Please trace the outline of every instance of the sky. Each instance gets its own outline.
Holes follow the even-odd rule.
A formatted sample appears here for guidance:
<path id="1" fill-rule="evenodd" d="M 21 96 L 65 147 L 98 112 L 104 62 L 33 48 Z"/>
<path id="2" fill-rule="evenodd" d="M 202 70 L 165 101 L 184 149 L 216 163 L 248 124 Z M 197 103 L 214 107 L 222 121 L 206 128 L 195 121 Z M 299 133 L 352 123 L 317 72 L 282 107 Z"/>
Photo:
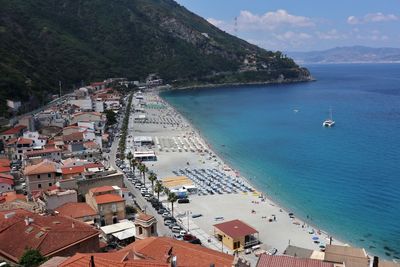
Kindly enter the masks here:
<path id="1" fill-rule="evenodd" d="M 291 51 L 303 51 L 322 50 L 340 46 L 347 46 L 360 45 L 374 47 L 395 47 L 400 48 L 400 0 L 259 0 L 175 0 L 181 5 L 206 19 L 211 23 L 223 30 L 264 48 L 272 50 Z"/>

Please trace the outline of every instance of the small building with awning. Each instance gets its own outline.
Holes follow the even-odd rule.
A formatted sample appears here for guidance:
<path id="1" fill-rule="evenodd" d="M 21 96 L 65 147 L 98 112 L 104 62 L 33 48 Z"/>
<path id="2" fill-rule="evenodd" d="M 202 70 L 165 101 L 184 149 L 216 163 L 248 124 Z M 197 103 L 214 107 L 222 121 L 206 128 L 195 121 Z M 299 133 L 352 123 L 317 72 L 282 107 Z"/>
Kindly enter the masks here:
<path id="1" fill-rule="evenodd" d="M 174 177 L 169 177 L 162 179 L 162 183 L 164 187 L 168 188 L 171 192 L 175 193 L 179 197 L 184 197 L 190 194 L 193 194 L 197 193 L 197 188 L 193 182 L 192 180 L 185 176 L 176 176 Z"/>
<path id="2" fill-rule="evenodd" d="M 240 220 L 233 220 L 214 225 L 214 235 L 218 240 L 222 242 L 224 246 L 228 247 L 229 249 L 234 250 L 240 251 L 246 248 L 254 246 L 259 244 L 258 231 L 244 222 Z"/>
<path id="3" fill-rule="evenodd" d="M 139 160 L 142 161 L 156 161 L 157 159 L 156 155 L 154 151 L 135 151 L 133 154 L 134 158 Z"/>
<path id="4" fill-rule="evenodd" d="M 114 241 L 121 242 L 128 244 L 135 241 L 136 231 L 134 222 L 127 220 L 122 220 L 118 223 L 101 227 L 100 228 L 101 231 L 106 240 L 110 242 Z"/>

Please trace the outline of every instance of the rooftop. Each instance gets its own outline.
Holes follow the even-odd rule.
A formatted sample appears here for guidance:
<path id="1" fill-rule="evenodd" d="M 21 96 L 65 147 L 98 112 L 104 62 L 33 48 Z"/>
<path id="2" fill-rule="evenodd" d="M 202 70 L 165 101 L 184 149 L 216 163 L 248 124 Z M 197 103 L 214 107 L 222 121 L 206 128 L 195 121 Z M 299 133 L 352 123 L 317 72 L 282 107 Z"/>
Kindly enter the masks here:
<path id="1" fill-rule="evenodd" d="M 62 172 L 63 175 L 72 174 L 76 174 L 81 173 L 85 171 L 85 167 L 83 166 L 73 166 L 71 167 L 65 167 L 61 168 Z"/>
<path id="2" fill-rule="evenodd" d="M 121 202 L 125 201 L 121 196 L 113 194 L 105 194 L 101 195 L 95 196 L 95 200 L 97 204 L 103 204 L 117 202 Z"/>
<path id="3" fill-rule="evenodd" d="M 66 203 L 56 209 L 57 213 L 58 211 L 60 215 L 68 217 L 71 217 L 75 219 L 81 218 L 87 216 L 93 216 L 97 215 L 97 212 L 91 207 L 86 203 L 82 203 L 70 202 L 71 203 Z"/>
<path id="4" fill-rule="evenodd" d="M 324 260 L 327 261 L 332 262 L 336 262 L 340 263 L 349 261 L 350 262 L 366 262 L 368 259 L 368 257 L 365 250 L 361 248 L 356 248 L 348 246 L 332 245 L 327 245 L 325 251 L 325 256 Z"/>
<path id="5" fill-rule="evenodd" d="M 24 175 L 47 174 L 45 173 L 55 173 L 56 171 L 56 163 L 55 163 L 51 161 L 45 160 L 35 165 L 26 166 L 24 171 Z"/>
<path id="6" fill-rule="evenodd" d="M 140 256 L 144 259 L 152 259 L 164 262 L 168 261 L 169 257 L 173 256 L 177 256 L 179 266 L 209 266 L 212 264 L 217 267 L 222 266 L 232 266 L 234 258 L 233 256 L 200 246 L 166 237 L 152 237 L 141 240 L 137 240 L 120 251 L 132 251 L 136 256 Z"/>
<path id="7" fill-rule="evenodd" d="M 137 220 L 145 221 L 149 221 L 155 218 L 154 217 L 154 216 L 146 214 L 147 213 L 140 213 L 139 216 L 136 217 Z"/>
<path id="8" fill-rule="evenodd" d="M 74 244 L 79 243 L 92 237 L 98 236 L 98 231 L 89 226 L 85 223 L 69 218 L 62 216 L 43 216 L 21 209 L 15 209 L 17 210 L 0 211 L 0 255 L 10 259 L 17 263 L 27 247 L 39 250 L 41 254 L 47 257 Z M 28 225 L 26 222 L 27 218 L 30 219 Z"/>
<path id="9" fill-rule="evenodd" d="M 18 125 L 1 133 L 3 135 L 17 134 L 18 133 L 27 128 L 26 126 L 22 125 Z"/>
<path id="10" fill-rule="evenodd" d="M 114 187 L 110 186 L 103 186 L 99 187 L 92 188 L 89 190 L 93 193 L 99 193 L 113 191 L 115 190 Z"/>
<path id="11" fill-rule="evenodd" d="M 29 156 L 34 156 L 48 153 L 52 153 L 61 152 L 62 150 L 58 148 L 52 147 L 43 149 L 38 150 L 34 150 L 29 152 L 26 152 L 26 155 Z"/>
<path id="12" fill-rule="evenodd" d="M 298 258 L 282 255 L 269 255 L 264 253 L 260 255 L 259 259 L 256 266 L 259 267 L 284 267 L 288 266 L 293 267 L 333 267 L 335 266 L 331 263 L 327 263 L 320 260 L 308 259 Z"/>
<path id="13" fill-rule="evenodd" d="M 12 179 L 6 178 L 2 178 L 0 175 L 0 184 L 2 183 L 7 184 L 12 186 L 13 184 L 14 186 L 14 181 Z"/>
<path id="14" fill-rule="evenodd" d="M 234 238 L 242 237 L 244 236 L 253 234 L 258 232 L 257 230 L 245 223 L 240 220 L 231 220 L 233 221 L 229 221 L 218 224 L 215 224 L 214 227 L 215 227 L 226 234 L 227 235 Z"/>

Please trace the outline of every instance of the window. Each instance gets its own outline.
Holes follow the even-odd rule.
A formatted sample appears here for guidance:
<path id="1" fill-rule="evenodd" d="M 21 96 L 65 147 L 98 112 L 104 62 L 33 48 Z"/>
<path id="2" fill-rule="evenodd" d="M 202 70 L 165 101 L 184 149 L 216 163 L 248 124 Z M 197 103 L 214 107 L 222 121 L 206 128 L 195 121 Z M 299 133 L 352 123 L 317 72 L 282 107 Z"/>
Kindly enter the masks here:
<path id="1" fill-rule="evenodd" d="M 49 183 L 49 186 L 52 186 L 52 183 Z"/>
<path id="2" fill-rule="evenodd" d="M 116 204 L 112 204 L 112 211 L 115 212 L 117 211 L 117 208 Z"/>
<path id="3" fill-rule="evenodd" d="M 51 176 L 50 172 L 48 175 L 49 179 Z"/>
<path id="4" fill-rule="evenodd" d="M 155 232 L 155 227 L 154 223 L 151 227 L 151 234 L 154 234 Z"/>
<path id="5" fill-rule="evenodd" d="M 41 184 L 38 184 L 38 188 L 42 188 Z"/>
<path id="6" fill-rule="evenodd" d="M 142 235 L 143 233 L 143 231 L 142 227 L 139 227 L 139 235 Z"/>
<path id="7" fill-rule="evenodd" d="M 37 175 L 37 178 L 40 179 L 40 175 Z"/>

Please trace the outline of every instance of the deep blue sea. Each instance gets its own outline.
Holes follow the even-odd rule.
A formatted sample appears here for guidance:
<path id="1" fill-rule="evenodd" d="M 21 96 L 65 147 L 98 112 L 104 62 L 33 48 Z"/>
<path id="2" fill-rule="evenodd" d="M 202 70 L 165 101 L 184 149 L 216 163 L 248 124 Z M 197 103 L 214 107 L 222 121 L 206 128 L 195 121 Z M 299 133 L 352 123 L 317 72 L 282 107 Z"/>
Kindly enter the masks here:
<path id="1" fill-rule="evenodd" d="M 256 187 L 265 192 L 276 201 L 305 220 L 321 228 L 341 240 L 354 246 L 364 247 L 370 252 L 386 258 L 400 258 L 400 64 L 342 64 L 336 65 L 311 65 L 307 66 L 318 81 L 285 85 L 251 86 L 169 91 L 161 95 L 188 118 L 226 162 L 246 176 Z M 328 116 L 331 107 L 336 124 L 334 128 L 323 128 L 322 123 Z"/>

